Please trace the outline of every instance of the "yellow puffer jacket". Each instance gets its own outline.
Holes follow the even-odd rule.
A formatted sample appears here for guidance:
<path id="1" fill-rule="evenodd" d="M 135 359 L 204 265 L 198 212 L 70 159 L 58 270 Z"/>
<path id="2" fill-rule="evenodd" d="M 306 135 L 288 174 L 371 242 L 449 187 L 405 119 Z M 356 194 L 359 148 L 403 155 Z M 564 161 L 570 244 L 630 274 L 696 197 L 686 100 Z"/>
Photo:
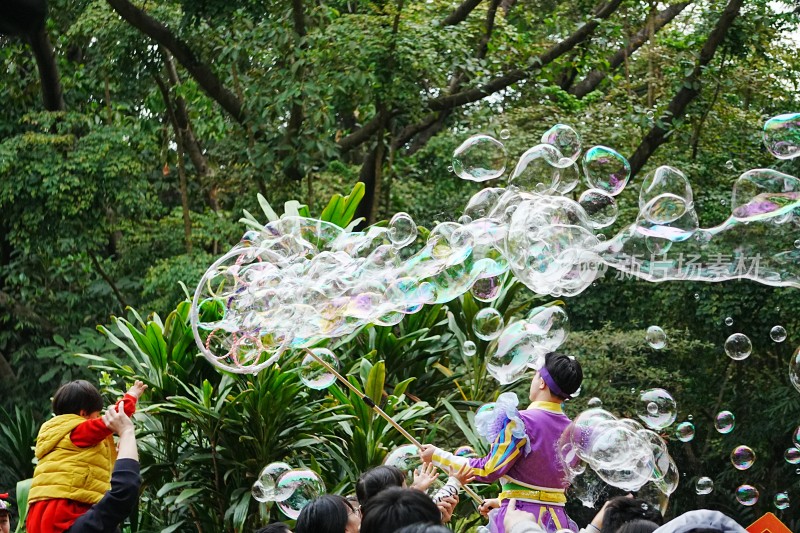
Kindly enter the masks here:
<path id="1" fill-rule="evenodd" d="M 70 438 L 71 431 L 87 420 L 79 415 L 67 414 L 54 417 L 43 424 L 38 434 L 35 453 L 39 461 L 35 470 L 28 501 L 32 502 L 49 499 L 64 498 L 90 504 L 96 504 L 110 488 L 111 472 L 116 454 L 113 438 L 110 436 L 100 443 L 92 447 L 82 448 L 73 444 Z"/>

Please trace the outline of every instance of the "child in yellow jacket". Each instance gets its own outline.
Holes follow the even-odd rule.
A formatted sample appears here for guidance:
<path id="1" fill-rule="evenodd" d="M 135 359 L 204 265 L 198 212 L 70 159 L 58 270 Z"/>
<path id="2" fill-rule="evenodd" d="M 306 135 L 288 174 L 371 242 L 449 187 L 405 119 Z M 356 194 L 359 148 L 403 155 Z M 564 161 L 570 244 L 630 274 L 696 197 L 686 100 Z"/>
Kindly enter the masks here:
<path id="1" fill-rule="evenodd" d="M 43 424 L 38 434 L 35 453 L 38 460 L 29 495 L 30 506 L 26 522 L 27 533 L 63 533 L 110 489 L 111 472 L 116 454 L 112 433 L 100 416 L 103 404 L 99 391 L 89 381 L 77 380 L 61 386 L 53 396 L 53 412 L 57 415 Z M 135 411 L 136 403 L 148 386 L 137 380 L 120 401 L 126 414 L 130 417 Z"/>

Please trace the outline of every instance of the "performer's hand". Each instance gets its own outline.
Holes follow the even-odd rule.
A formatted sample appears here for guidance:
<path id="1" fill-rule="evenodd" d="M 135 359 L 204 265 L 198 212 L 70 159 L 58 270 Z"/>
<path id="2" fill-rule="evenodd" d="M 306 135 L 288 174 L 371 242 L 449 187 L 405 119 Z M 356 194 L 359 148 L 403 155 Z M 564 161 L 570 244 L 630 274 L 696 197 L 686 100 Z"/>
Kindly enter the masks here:
<path id="1" fill-rule="evenodd" d="M 462 465 L 460 469 L 456 471 L 454 467 L 449 467 L 449 475 L 456 478 L 460 482 L 462 486 L 468 484 L 473 481 L 475 475 L 472 467 L 467 464 Z"/>
<path id="2" fill-rule="evenodd" d="M 441 513 L 442 520 L 442 524 L 446 524 L 450 521 L 455 508 L 459 500 L 457 495 L 455 496 L 449 496 L 442 499 L 437 505 Z"/>
<path id="3" fill-rule="evenodd" d="M 436 447 L 432 445 L 428 444 L 423 444 L 419 452 L 420 457 L 423 463 L 431 463 Z"/>
<path id="4" fill-rule="evenodd" d="M 500 500 L 496 498 L 491 499 L 485 499 L 479 508 L 479 511 L 482 516 L 486 517 L 492 509 L 499 508 L 501 504 Z"/>
<path id="5" fill-rule="evenodd" d="M 413 474 L 413 482 L 410 488 L 416 489 L 424 492 L 438 477 L 438 472 L 435 466 L 431 462 L 420 466 Z"/>
<path id="6" fill-rule="evenodd" d="M 535 516 L 533 514 L 523 511 L 516 510 L 516 499 L 511 498 L 505 516 L 503 524 L 506 531 L 510 531 L 517 523 L 529 522 L 535 525 L 537 524 Z"/>

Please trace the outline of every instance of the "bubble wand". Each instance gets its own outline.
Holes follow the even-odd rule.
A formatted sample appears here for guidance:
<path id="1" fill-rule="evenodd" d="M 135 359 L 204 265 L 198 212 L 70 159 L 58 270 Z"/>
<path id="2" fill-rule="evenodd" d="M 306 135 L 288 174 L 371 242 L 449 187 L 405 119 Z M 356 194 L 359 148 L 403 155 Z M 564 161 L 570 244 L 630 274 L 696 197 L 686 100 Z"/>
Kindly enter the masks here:
<path id="1" fill-rule="evenodd" d="M 320 357 L 311 350 L 307 348 L 302 348 L 305 352 L 319 363 L 335 376 L 338 380 L 359 397 L 364 403 L 393 427 L 412 444 L 421 450 L 423 445 L 412 435 L 394 420 L 384 411 L 367 395 L 361 391 L 351 383 L 326 361 Z M 480 506 L 484 501 L 474 491 L 466 485 L 461 486 L 465 493 L 471 497 Z"/>

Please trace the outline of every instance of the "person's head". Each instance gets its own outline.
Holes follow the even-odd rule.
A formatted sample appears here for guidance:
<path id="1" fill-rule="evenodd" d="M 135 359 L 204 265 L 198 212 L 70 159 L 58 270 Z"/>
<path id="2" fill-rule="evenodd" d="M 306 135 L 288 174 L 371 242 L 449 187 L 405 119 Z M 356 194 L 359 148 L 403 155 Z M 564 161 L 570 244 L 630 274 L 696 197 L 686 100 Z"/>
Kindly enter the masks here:
<path id="1" fill-rule="evenodd" d="M 640 519 L 635 519 L 624 524 L 617 529 L 615 533 L 651 533 L 656 530 L 660 525 L 650 520 Z"/>
<path id="2" fill-rule="evenodd" d="M 96 387 L 87 381 L 83 380 L 76 380 L 62 385 L 56 392 L 53 397 L 52 405 L 54 414 L 58 415 L 69 414 L 73 414 L 82 416 L 86 418 L 98 418 L 103 408 L 103 401 L 99 392 Z"/>
<path id="3" fill-rule="evenodd" d="M 444 526 L 433 524 L 422 523 L 420 524 L 415 524 L 398 529 L 395 533 L 451 533 L 453 531 Z"/>
<path id="4" fill-rule="evenodd" d="M 388 465 L 382 465 L 371 469 L 361 474 L 356 485 L 356 495 L 361 506 L 365 505 L 370 498 L 382 491 L 388 488 L 395 487 L 403 487 L 405 482 L 405 476 L 399 468 Z"/>
<path id="5" fill-rule="evenodd" d="M 620 496 L 612 499 L 607 503 L 605 512 L 603 518 L 603 524 L 601 529 L 601 533 L 616 533 L 624 524 L 637 520 L 649 521 L 655 523 L 657 527 L 663 524 L 663 517 L 657 507 L 639 498 L 632 498 L 624 496 Z M 627 532 L 630 533 L 640 533 L 637 531 Z"/>
<path id="6" fill-rule="evenodd" d="M 689 511 L 677 517 L 658 528 L 655 533 L 747 533 L 747 530 L 731 518 L 718 511 L 705 509 L 697 509 L 699 510 Z"/>
<path id="7" fill-rule="evenodd" d="M 441 524 L 441 515 L 439 509 L 425 493 L 412 489 L 395 487 L 386 489 L 371 497 L 362 508 L 361 533 L 393 533 L 405 526 L 416 524 Z"/>
<path id="8" fill-rule="evenodd" d="M 0 499 L 0 533 L 10 533 L 10 505 L 4 500 Z"/>
<path id="9" fill-rule="evenodd" d="M 296 523 L 295 533 L 358 533 L 361 521 L 359 510 L 351 505 L 344 497 L 337 495 L 323 495 L 311 501 L 302 509 Z"/>
<path id="10" fill-rule="evenodd" d="M 548 352 L 545 357 L 545 362 L 541 369 L 537 371 L 532 380 L 529 397 L 530 401 L 560 401 L 566 399 L 580 388 L 583 377 L 581 365 L 574 357 L 555 352 Z"/>
<path id="11" fill-rule="evenodd" d="M 277 522 L 275 523 L 269 524 L 255 531 L 255 533 L 292 533 L 288 525 L 282 522 Z"/>

